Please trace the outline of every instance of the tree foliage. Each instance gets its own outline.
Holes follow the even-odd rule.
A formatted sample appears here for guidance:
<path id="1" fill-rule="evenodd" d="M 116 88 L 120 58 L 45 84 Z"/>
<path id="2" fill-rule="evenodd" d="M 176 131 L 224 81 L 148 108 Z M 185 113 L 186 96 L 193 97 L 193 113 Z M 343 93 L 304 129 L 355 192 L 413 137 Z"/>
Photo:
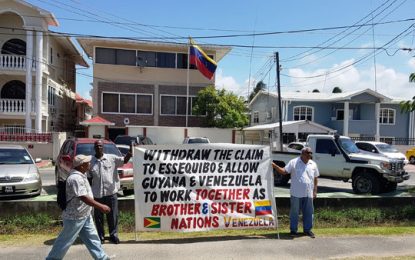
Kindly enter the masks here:
<path id="1" fill-rule="evenodd" d="M 401 112 L 410 112 L 415 111 L 415 95 L 412 99 L 412 101 L 408 100 L 409 101 L 404 101 L 400 102 Z M 409 82 L 415 82 L 415 73 L 411 73 L 409 77 Z"/>
<path id="2" fill-rule="evenodd" d="M 249 99 L 248 102 L 249 102 L 254 98 L 257 93 L 261 91 L 266 89 L 266 85 L 263 81 L 259 81 L 256 85 L 254 89 L 253 88 L 253 92 L 249 95 Z"/>
<path id="3" fill-rule="evenodd" d="M 336 87 L 333 88 L 332 93 L 342 93 L 342 89 L 336 86 Z"/>
<path id="4" fill-rule="evenodd" d="M 215 89 L 212 85 L 200 91 L 199 91 L 193 106 L 193 113 L 197 115 L 205 115 L 206 124 L 210 127 L 229 128 L 246 126 L 249 122 L 247 114 L 247 108 L 245 105 L 245 101 L 242 97 L 238 97 L 234 94 L 223 89 L 219 90 Z"/>

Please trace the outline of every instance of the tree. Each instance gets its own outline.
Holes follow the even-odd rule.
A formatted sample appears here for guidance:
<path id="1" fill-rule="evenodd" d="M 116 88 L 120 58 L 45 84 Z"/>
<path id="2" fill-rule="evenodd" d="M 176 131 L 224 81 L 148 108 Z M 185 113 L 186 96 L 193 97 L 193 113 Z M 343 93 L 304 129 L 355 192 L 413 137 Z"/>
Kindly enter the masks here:
<path id="1" fill-rule="evenodd" d="M 199 91 L 193 106 L 193 113 L 197 115 L 205 115 L 206 124 L 210 127 L 229 128 L 246 126 L 249 122 L 247 114 L 246 115 L 247 109 L 245 105 L 245 101 L 242 97 L 238 97 L 231 92 L 229 92 L 223 89 L 219 90 L 215 89 L 212 85 L 200 91 Z"/>
<path id="2" fill-rule="evenodd" d="M 249 102 L 254 98 L 257 93 L 261 91 L 266 89 L 266 85 L 263 81 L 259 81 L 256 85 L 253 91 L 249 96 L 249 98 L 248 102 Z"/>
<path id="3" fill-rule="evenodd" d="M 404 101 L 400 102 L 401 112 L 410 112 L 415 111 L 415 95 L 413 98 L 412 96 L 412 101 L 408 100 L 409 101 Z M 415 82 L 415 73 L 411 73 L 409 77 L 409 82 Z"/>
<path id="4" fill-rule="evenodd" d="M 314 93 L 319 93 L 321 92 L 317 89 L 315 89 L 311 92 Z"/>
<path id="5" fill-rule="evenodd" d="M 342 93 L 342 89 L 336 86 L 336 87 L 333 88 L 332 93 Z"/>

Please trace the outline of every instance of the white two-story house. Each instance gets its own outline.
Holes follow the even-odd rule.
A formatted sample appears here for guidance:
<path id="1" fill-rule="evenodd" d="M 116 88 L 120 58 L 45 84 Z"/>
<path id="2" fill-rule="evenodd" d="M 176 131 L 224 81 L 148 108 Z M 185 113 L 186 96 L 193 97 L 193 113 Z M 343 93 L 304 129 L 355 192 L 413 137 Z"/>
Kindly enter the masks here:
<path id="1" fill-rule="evenodd" d="M 87 67 L 87 64 L 69 37 L 49 31 L 49 26 L 59 26 L 58 22 L 52 13 L 21 0 L 0 0 L 0 45 L 1 49 L 0 58 L 0 132 L 34 132 L 38 133 L 54 131 L 72 131 L 75 125 L 76 109 L 75 102 L 76 65 Z"/>

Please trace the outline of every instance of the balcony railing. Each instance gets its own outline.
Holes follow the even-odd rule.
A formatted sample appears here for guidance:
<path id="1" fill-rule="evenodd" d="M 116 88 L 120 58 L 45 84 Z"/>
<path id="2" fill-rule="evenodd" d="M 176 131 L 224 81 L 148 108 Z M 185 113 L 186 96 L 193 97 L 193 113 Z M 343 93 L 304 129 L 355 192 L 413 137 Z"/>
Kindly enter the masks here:
<path id="1" fill-rule="evenodd" d="M 26 111 L 26 101 L 23 99 L 0 99 L 0 113 L 25 113 Z M 32 110 L 30 111 L 34 111 L 34 103 L 33 101 L 31 105 Z"/>
<path id="2" fill-rule="evenodd" d="M 22 55 L 21 55 L 20 55 L 0 54 L 0 69 L 7 70 L 13 70 L 24 71 L 26 68 L 26 56 Z M 32 62 L 32 68 L 35 68 L 35 62 Z"/>

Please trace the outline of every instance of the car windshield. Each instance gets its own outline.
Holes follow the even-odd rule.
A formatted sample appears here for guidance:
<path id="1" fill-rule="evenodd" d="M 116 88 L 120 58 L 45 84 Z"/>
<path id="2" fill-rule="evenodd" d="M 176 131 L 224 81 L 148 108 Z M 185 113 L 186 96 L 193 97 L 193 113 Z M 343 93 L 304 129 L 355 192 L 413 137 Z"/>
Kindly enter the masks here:
<path id="1" fill-rule="evenodd" d="M 124 156 L 129 152 L 130 148 L 128 147 L 117 147 L 123 156 Z"/>
<path id="2" fill-rule="evenodd" d="M 188 140 L 188 143 L 209 143 L 208 139 L 204 138 L 192 138 Z"/>
<path id="3" fill-rule="evenodd" d="M 95 155 L 94 143 L 81 143 L 77 145 L 76 150 L 76 154 L 91 155 Z M 105 155 L 106 154 L 113 154 L 118 156 L 122 156 L 120 152 L 117 147 L 113 144 L 112 143 L 108 143 L 103 145 L 105 146 L 103 147 Z"/>
<path id="4" fill-rule="evenodd" d="M 340 145 L 346 153 L 350 154 L 351 153 L 359 153 L 360 151 L 358 147 L 356 145 L 351 139 L 345 138 L 340 138 L 339 141 Z"/>
<path id="5" fill-rule="evenodd" d="M 382 152 L 390 153 L 394 153 L 399 152 L 397 149 L 392 146 L 388 144 L 376 144 L 376 147 Z"/>
<path id="6" fill-rule="evenodd" d="M 0 164 L 33 164 L 33 162 L 30 156 L 26 150 L 20 149 L 8 149 L 0 148 Z"/>

